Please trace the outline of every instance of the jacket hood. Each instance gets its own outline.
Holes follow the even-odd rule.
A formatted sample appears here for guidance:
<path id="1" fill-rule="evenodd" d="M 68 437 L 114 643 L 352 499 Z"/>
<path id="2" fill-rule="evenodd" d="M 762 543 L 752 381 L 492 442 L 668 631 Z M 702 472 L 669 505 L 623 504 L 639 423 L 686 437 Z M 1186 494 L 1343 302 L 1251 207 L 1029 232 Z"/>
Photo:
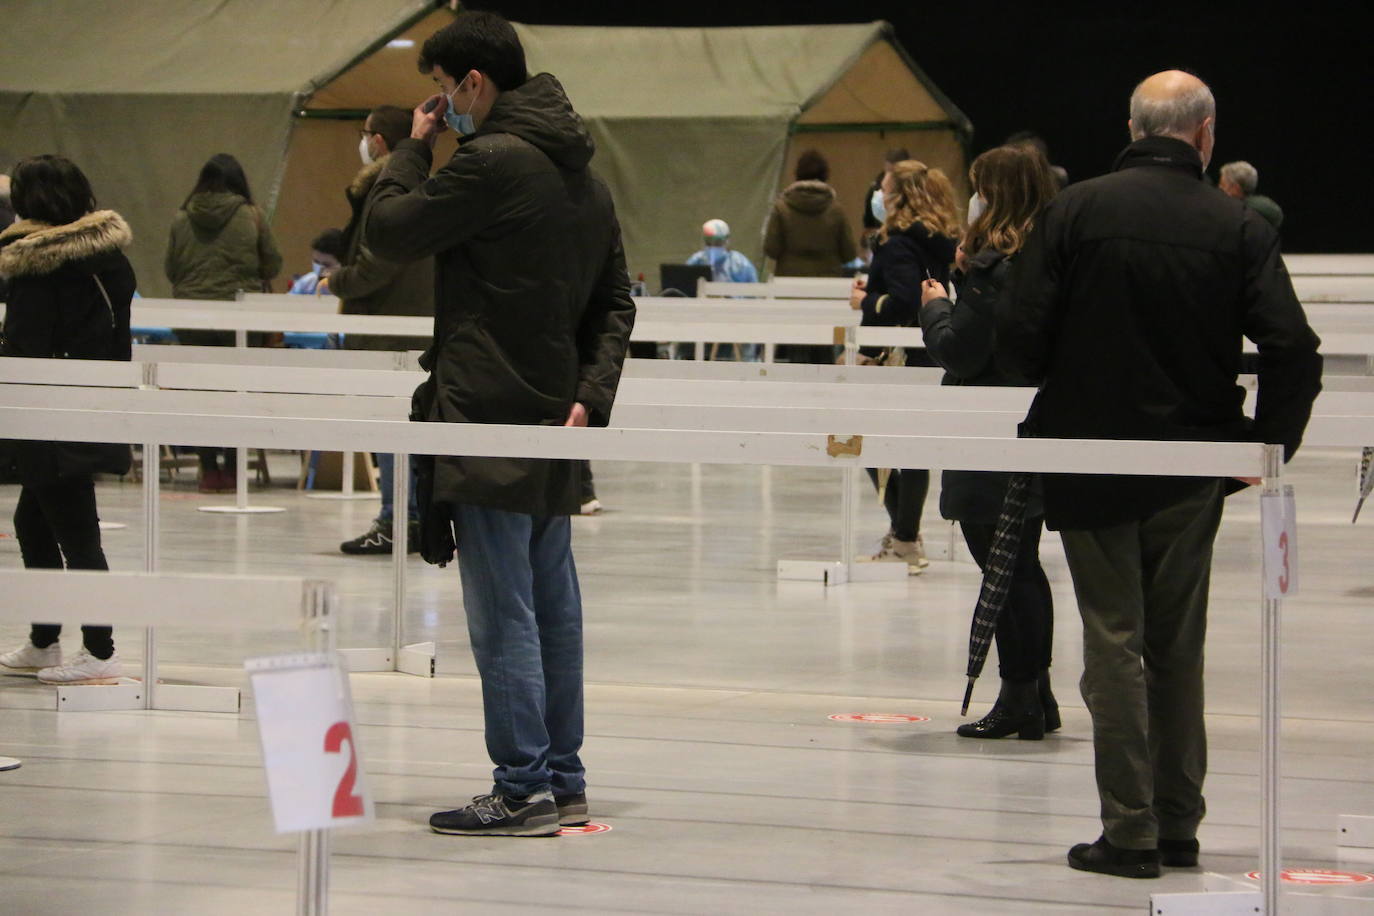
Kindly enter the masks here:
<path id="1" fill-rule="evenodd" d="M 794 209 L 806 213 L 819 213 L 826 209 L 835 198 L 834 189 L 824 182 L 812 180 L 794 182 L 783 191 L 782 197 L 785 202 Z"/>
<path id="2" fill-rule="evenodd" d="M 90 212 L 74 222 L 56 226 L 32 220 L 20 220 L 0 233 L 0 277 L 36 276 L 52 273 L 67 264 L 126 248 L 132 241 L 131 229 L 118 213 L 108 210 Z"/>
<path id="3" fill-rule="evenodd" d="M 360 201 L 366 197 L 375 183 L 390 157 L 390 152 L 362 167 L 350 184 L 346 192 L 348 198 L 353 201 Z"/>
<path id="4" fill-rule="evenodd" d="M 197 226 L 207 230 L 217 230 L 224 226 L 239 208 L 247 203 L 243 196 L 230 192 L 206 191 L 193 194 L 184 206 L 190 220 Z"/>
<path id="5" fill-rule="evenodd" d="M 517 136 L 538 148 L 559 166 L 571 170 L 583 170 L 589 165 L 595 151 L 594 143 L 582 119 L 573 109 L 559 81 L 552 74 L 542 73 L 531 78 L 518 88 L 501 92 L 478 134 L 507 133 Z"/>
<path id="6" fill-rule="evenodd" d="M 1186 142 L 1170 137 L 1149 137 L 1133 142 L 1118 155 L 1113 167 L 1113 171 L 1142 166 L 1169 167 L 1188 171 L 1200 180 L 1203 173 L 1201 157 L 1197 150 Z"/>

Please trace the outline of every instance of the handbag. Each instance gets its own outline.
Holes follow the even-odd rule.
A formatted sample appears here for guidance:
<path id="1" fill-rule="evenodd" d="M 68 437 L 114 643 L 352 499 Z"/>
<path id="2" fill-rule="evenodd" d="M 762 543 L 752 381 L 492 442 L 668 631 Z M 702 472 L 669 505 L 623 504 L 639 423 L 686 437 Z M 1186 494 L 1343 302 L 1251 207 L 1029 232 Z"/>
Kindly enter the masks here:
<path id="1" fill-rule="evenodd" d="M 435 504 L 434 497 L 437 460 L 432 454 L 411 456 L 415 473 L 419 539 L 418 550 L 425 562 L 442 568 L 454 558 L 457 548 L 451 513 L 446 504 Z M 432 373 L 413 393 L 409 419 L 413 422 L 431 422 L 436 396 L 436 384 Z"/>

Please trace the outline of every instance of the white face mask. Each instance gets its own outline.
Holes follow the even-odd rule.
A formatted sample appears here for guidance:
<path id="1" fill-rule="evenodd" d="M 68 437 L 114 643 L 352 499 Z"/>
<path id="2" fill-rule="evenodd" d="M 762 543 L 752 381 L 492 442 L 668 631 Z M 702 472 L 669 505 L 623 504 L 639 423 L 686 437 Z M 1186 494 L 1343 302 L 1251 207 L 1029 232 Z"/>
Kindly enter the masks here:
<path id="1" fill-rule="evenodd" d="M 359 148 L 359 152 L 361 160 L 364 165 L 369 165 L 373 163 L 374 159 L 370 151 L 369 142 L 370 136 L 364 136 L 360 138 Z"/>

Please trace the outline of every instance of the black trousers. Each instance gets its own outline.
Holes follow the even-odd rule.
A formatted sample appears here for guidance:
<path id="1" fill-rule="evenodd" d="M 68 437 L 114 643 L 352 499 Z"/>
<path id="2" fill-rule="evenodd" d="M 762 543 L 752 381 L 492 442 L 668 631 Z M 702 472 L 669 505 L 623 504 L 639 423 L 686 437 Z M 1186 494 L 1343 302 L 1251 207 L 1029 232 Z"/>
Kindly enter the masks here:
<path id="1" fill-rule="evenodd" d="M 929 489 L 930 475 L 928 470 L 901 470 L 893 469 L 890 474 L 884 494 L 884 505 L 889 516 L 891 528 L 896 538 L 905 541 L 914 541 L 919 534 L 923 508 Z M 868 473 L 876 488 L 878 484 L 878 470 L 869 468 Z"/>
<path id="2" fill-rule="evenodd" d="M 1053 604 L 1051 588 L 1039 558 L 1039 545 L 1042 529 L 1042 518 L 1027 518 L 1022 529 L 1020 549 L 1012 577 L 1007 603 L 998 619 L 995 635 L 1001 678 L 1021 682 L 1035 679 L 1040 671 L 1051 665 L 1053 630 Z M 996 523 L 960 522 L 964 538 L 979 569 L 985 569 L 995 533 Z"/>
<path id="3" fill-rule="evenodd" d="M 49 486 L 22 486 L 14 517 L 14 525 L 25 569 L 60 569 L 109 570 L 102 548 L 93 481 L 88 477 L 62 480 Z M 99 658 L 109 658 L 113 653 L 112 628 L 107 626 L 82 626 L 83 641 L 87 651 Z M 34 623 L 29 637 L 36 647 L 45 648 L 58 640 L 61 630 L 61 625 Z"/>

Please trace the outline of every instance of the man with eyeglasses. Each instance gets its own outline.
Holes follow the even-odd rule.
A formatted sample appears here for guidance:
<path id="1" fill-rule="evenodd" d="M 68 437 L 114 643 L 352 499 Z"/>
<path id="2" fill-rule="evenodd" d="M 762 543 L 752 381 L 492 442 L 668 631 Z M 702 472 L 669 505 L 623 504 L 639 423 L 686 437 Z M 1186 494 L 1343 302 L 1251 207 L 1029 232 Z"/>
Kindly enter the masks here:
<path id="1" fill-rule="evenodd" d="M 339 296 L 343 314 L 432 316 L 434 312 L 432 257 L 402 263 L 379 258 L 363 239 L 373 200 L 373 189 L 396 144 L 410 135 L 411 112 L 388 104 L 372 109 L 360 131 L 358 150 L 363 166 L 345 192 L 353 214 L 344 232 L 344 255 L 341 266 L 330 273 L 317 289 L 319 293 Z M 380 473 L 381 511 L 366 532 L 340 544 L 340 551 L 350 555 L 390 554 L 393 549 L 393 493 L 394 455 L 379 452 L 375 458 Z M 385 335 L 349 335 L 345 336 L 344 348 L 392 351 L 422 349 L 428 345 L 428 339 Z M 418 550 L 416 489 L 412 475 L 408 512 L 410 553 Z"/>

